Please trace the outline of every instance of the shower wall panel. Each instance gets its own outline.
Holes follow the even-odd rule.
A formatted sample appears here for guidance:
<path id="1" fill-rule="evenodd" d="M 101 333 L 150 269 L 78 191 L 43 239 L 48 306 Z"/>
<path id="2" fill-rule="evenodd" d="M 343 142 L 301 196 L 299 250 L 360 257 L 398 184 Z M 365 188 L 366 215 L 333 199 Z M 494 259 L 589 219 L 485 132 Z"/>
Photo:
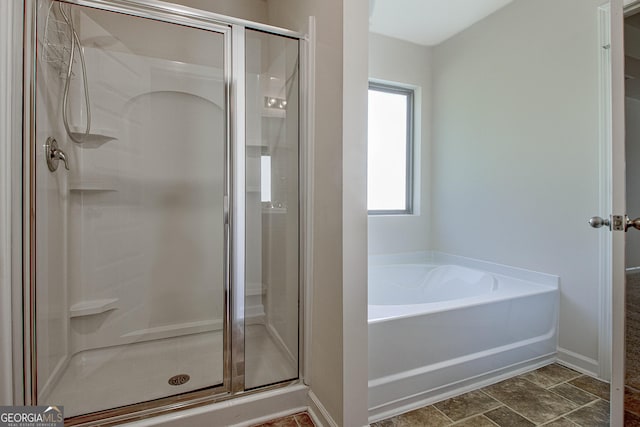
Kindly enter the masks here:
<path id="1" fill-rule="evenodd" d="M 191 44 L 191 33 L 179 30 L 170 31 L 144 22 L 147 37 L 165 42 L 165 49 L 155 50 L 156 42 L 144 45 L 120 16 L 92 11 L 78 15 L 91 84 L 93 129 L 105 139 L 114 138 L 100 145 L 80 144 L 71 147 L 78 164 L 70 173 L 71 186 L 70 237 L 71 306 L 78 306 L 94 301 L 112 301 L 115 309 L 89 316 L 71 317 L 72 352 L 189 333 L 223 329 L 223 258 L 222 197 L 224 182 L 224 91 L 221 64 L 203 64 L 196 52 L 204 43 Z M 84 116 L 81 87 L 75 84 L 72 98 L 79 123 Z M 208 44 L 209 55 L 222 57 L 222 42 Z M 189 141 L 207 141 L 211 144 L 194 144 Z"/>

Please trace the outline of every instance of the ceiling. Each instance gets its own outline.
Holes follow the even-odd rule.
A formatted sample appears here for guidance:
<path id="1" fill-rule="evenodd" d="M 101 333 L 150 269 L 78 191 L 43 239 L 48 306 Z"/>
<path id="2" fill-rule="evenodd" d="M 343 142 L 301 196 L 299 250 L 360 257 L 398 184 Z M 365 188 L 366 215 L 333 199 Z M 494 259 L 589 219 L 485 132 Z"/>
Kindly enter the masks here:
<path id="1" fill-rule="evenodd" d="M 437 45 L 503 7 L 514 0 L 370 0 L 370 31 L 392 37 L 427 46 Z"/>

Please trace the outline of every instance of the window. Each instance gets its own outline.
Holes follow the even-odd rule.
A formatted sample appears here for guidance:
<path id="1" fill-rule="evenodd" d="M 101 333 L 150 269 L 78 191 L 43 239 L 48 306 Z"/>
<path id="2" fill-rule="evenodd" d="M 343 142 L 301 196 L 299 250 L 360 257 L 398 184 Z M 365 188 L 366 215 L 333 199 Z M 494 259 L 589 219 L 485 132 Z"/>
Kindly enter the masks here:
<path id="1" fill-rule="evenodd" d="M 395 86 L 370 82 L 368 96 L 368 186 L 367 193 L 369 214 L 412 214 L 412 158 L 413 136 L 413 90 Z"/>
<path id="2" fill-rule="evenodd" d="M 261 181 L 260 179 L 261 187 L 261 202 L 271 202 L 271 156 L 267 155 L 261 155 Z"/>

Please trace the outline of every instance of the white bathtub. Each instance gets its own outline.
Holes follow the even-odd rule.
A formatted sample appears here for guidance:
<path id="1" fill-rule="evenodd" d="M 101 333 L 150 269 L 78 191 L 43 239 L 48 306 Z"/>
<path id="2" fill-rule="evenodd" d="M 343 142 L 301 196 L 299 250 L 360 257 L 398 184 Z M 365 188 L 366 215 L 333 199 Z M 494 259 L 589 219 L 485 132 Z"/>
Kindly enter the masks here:
<path id="1" fill-rule="evenodd" d="M 369 262 L 369 399 L 370 421 L 374 421 L 438 399 L 473 386 L 491 382 L 512 372 L 520 371 L 549 361 L 555 354 L 557 345 L 558 277 L 443 254 L 414 256 L 403 259 L 396 257 L 389 262 Z"/>

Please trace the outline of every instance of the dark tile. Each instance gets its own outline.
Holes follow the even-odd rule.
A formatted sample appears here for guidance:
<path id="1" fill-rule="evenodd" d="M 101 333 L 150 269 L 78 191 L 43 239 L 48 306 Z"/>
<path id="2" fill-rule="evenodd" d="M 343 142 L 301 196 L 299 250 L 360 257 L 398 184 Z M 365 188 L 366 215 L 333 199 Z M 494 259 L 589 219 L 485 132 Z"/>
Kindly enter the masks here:
<path id="1" fill-rule="evenodd" d="M 640 392 L 635 391 L 625 386 L 624 405 L 624 410 L 634 414 L 640 416 Z"/>
<path id="2" fill-rule="evenodd" d="M 501 404 L 481 391 L 477 390 L 458 396 L 454 397 L 433 405 L 448 417 L 454 421 L 458 421 L 500 406 Z"/>
<path id="3" fill-rule="evenodd" d="M 583 427 L 602 427 L 609 426 L 610 413 L 609 412 L 609 402 L 604 400 L 598 399 L 597 401 L 581 408 L 565 416 L 568 419 Z"/>
<path id="4" fill-rule="evenodd" d="M 480 415 L 457 423 L 452 425 L 456 427 L 496 427 L 494 423 L 492 423 L 489 419 L 482 415 Z"/>
<path id="5" fill-rule="evenodd" d="M 549 423 L 542 425 L 545 427 L 580 427 L 574 423 L 570 421 L 565 418 L 560 418 Z"/>
<path id="6" fill-rule="evenodd" d="M 570 400 L 580 405 L 584 405 L 597 399 L 598 398 L 594 395 L 567 383 L 564 383 L 554 387 L 548 389 L 554 392 L 565 398 Z"/>
<path id="7" fill-rule="evenodd" d="M 554 363 L 555 364 L 548 365 L 531 372 L 522 375 L 520 376 L 544 388 L 547 388 L 562 383 L 580 376 L 581 374 L 573 370 Z"/>
<path id="8" fill-rule="evenodd" d="M 451 424 L 451 420 L 444 415 L 432 406 L 427 406 L 386 420 L 382 420 L 382 424 L 375 423 L 376 427 L 443 427 Z"/>
<path id="9" fill-rule="evenodd" d="M 542 423 L 550 421 L 578 407 L 577 404 L 541 387 L 536 385 L 525 379 L 520 377 L 515 377 L 483 389 L 486 393 L 505 404 L 518 413 L 535 423 Z"/>
<path id="10" fill-rule="evenodd" d="M 609 384 L 591 377 L 584 375 L 582 376 L 570 381 L 570 385 L 571 384 L 583 390 L 593 394 L 605 400 L 609 400 Z"/>
<path id="11" fill-rule="evenodd" d="M 296 414 L 294 417 L 297 422 L 299 427 L 315 427 L 315 425 L 309 414 L 305 413 L 300 413 L 302 414 Z"/>
<path id="12" fill-rule="evenodd" d="M 484 415 L 496 424 L 501 427 L 522 427 L 535 426 L 535 424 L 508 408 L 504 406 L 498 408 L 485 413 Z"/>
<path id="13" fill-rule="evenodd" d="M 624 418 L 624 426 L 627 427 L 640 427 L 640 416 L 634 414 L 627 411 L 625 411 Z"/>
<path id="14" fill-rule="evenodd" d="M 370 423 L 370 427 L 395 427 L 394 417 L 390 419 L 387 419 L 372 423 L 371 425 Z"/>

